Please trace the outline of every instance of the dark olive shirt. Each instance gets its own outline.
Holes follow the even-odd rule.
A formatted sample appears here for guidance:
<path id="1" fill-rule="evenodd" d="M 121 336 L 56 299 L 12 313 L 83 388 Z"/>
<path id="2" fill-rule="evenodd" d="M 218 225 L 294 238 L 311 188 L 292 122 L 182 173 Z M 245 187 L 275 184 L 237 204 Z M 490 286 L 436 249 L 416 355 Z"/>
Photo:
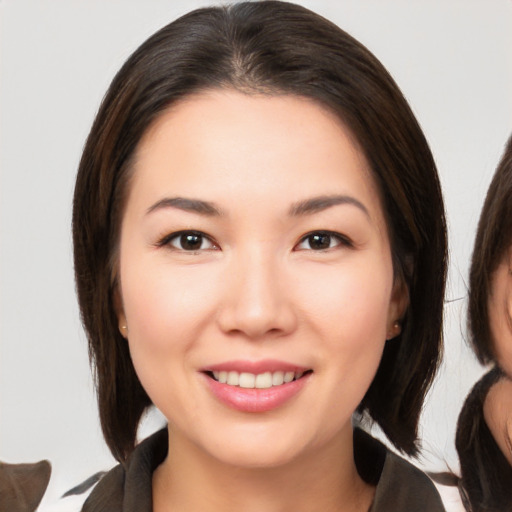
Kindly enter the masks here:
<path id="1" fill-rule="evenodd" d="M 354 432 L 354 449 L 356 465 L 361 476 L 366 482 L 376 486 L 375 498 L 369 512 L 445 512 L 437 490 L 428 477 L 413 465 L 388 450 L 384 445 L 357 428 Z M 102 478 L 84 503 L 82 512 L 152 512 L 152 474 L 167 456 L 168 444 L 167 429 L 162 429 L 138 445 L 125 464 L 116 466 Z"/>

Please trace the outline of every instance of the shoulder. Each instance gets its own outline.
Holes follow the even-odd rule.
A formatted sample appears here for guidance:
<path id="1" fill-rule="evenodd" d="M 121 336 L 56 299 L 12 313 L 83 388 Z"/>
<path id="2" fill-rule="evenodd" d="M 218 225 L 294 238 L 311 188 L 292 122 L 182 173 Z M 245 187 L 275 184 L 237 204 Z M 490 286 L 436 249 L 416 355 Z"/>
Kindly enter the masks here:
<path id="1" fill-rule="evenodd" d="M 116 466 L 102 477 L 85 501 L 81 512 L 113 512 L 122 511 L 127 507 L 131 510 L 136 510 L 140 512 L 150 512 L 152 508 L 152 478 L 153 472 L 166 457 L 168 446 L 167 429 L 162 429 L 145 440 L 138 445 L 125 463 Z"/>
<path id="2" fill-rule="evenodd" d="M 413 511 L 444 512 L 444 507 L 440 496 L 434 484 L 427 475 L 412 464 L 394 453 L 388 450 L 380 481 L 377 487 L 375 502 L 375 507 L 371 512 L 377 512 L 390 510 L 401 511 Z"/>
<path id="3" fill-rule="evenodd" d="M 434 484 L 426 474 L 409 462 L 391 451 L 380 442 L 361 430 L 356 428 L 354 436 L 354 449 L 357 468 L 362 478 L 376 487 L 375 499 L 370 512 L 388 512 L 392 510 L 396 512 L 418 512 L 422 511 L 435 512 L 445 512 L 441 498 Z"/>

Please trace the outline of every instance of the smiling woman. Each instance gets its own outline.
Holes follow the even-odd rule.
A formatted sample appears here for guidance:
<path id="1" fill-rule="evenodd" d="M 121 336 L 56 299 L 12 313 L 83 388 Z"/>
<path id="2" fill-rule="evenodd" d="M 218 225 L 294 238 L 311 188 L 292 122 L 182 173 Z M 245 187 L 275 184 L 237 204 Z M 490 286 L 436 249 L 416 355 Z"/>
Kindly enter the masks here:
<path id="1" fill-rule="evenodd" d="M 137 50 L 114 79 L 93 126 L 83 154 L 75 188 L 73 228 L 77 290 L 97 377 L 100 414 L 106 442 L 122 464 L 103 477 L 84 505 L 84 510 L 338 510 L 343 511 L 442 510 L 440 499 L 427 477 L 353 425 L 355 411 L 374 419 L 399 451 L 415 455 L 418 417 L 439 360 L 446 256 L 446 238 L 442 200 L 435 166 L 425 138 L 397 86 L 378 61 L 363 46 L 330 22 L 297 5 L 268 1 L 194 11 L 162 29 Z M 143 411 L 154 403 L 168 420 L 168 428 L 135 447 L 136 430 Z"/>
<path id="2" fill-rule="evenodd" d="M 387 230 L 379 198 L 364 157 L 351 141 L 346 129 L 319 105 L 293 96 L 276 97 L 216 91 L 193 95 L 161 116 L 143 138 L 136 153 L 131 190 L 122 221 L 119 266 L 119 322 L 125 326 L 135 370 L 149 396 L 169 420 L 171 448 L 183 432 L 218 459 L 240 467 L 284 464 L 303 451 L 321 455 L 344 429 L 352 437 L 350 417 L 363 398 L 377 370 L 387 335 L 406 310 L 407 294 L 401 279 L 394 280 Z M 167 201 L 164 209 L 150 206 L 173 194 L 183 198 L 203 198 L 200 209 L 188 208 L 198 200 Z M 271 412 L 263 417 L 238 412 Z M 176 456 L 168 462 L 184 467 Z"/>

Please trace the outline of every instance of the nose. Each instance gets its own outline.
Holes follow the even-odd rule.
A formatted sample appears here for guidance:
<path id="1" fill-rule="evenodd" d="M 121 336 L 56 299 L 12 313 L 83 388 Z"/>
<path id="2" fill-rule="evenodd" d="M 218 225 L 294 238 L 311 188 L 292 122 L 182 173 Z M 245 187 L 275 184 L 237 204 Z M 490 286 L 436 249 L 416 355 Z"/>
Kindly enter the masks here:
<path id="1" fill-rule="evenodd" d="M 293 305 L 292 291 L 286 284 L 286 280 L 275 256 L 262 254 L 262 250 L 242 255 L 226 270 L 228 275 L 224 284 L 225 293 L 224 300 L 218 315 L 219 326 L 225 333 L 242 335 L 253 340 L 271 337 L 279 337 L 293 332 L 297 325 L 297 312 Z"/>

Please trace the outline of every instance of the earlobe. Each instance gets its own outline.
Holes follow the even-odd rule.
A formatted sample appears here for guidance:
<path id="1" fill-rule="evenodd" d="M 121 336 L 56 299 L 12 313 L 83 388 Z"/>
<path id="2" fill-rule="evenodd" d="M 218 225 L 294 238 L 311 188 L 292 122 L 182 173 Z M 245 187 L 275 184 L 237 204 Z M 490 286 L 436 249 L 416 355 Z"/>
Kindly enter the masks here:
<path id="1" fill-rule="evenodd" d="M 386 340 L 388 341 L 394 338 L 400 334 L 401 332 L 401 324 L 397 321 L 395 322 L 394 322 L 390 329 L 388 329 L 386 336 Z"/>
<path id="2" fill-rule="evenodd" d="M 127 339 L 128 335 L 128 329 L 126 317 L 124 313 L 124 308 L 122 302 L 121 295 L 117 286 L 113 294 L 113 302 L 114 308 L 118 321 L 118 327 L 120 332 L 123 337 Z"/>
<path id="3" fill-rule="evenodd" d="M 507 255 L 508 269 L 509 275 L 512 275 L 512 246 L 510 246 L 507 250 Z"/>
<path id="4" fill-rule="evenodd" d="M 398 336 L 402 330 L 402 325 L 401 320 L 405 314 L 409 304 L 409 296 L 408 289 L 403 280 L 404 279 L 396 279 L 393 288 L 390 301 L 388 314 L 386 339 L 390 340 Z"/>

